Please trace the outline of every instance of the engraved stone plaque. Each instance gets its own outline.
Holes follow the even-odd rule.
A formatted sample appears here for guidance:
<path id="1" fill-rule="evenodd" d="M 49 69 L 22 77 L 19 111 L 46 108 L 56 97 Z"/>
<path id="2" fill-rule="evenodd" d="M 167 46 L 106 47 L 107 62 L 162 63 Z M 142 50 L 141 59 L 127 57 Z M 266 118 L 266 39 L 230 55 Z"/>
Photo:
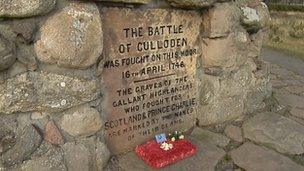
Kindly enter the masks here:
<path id="1" fill-rule="evenodd" d="M 105 60 L 104 66 L 101 77 L 104 83 L 104 108 L 106 116 L 104 125 L 106 142 L 111 151 L 115 154 L 133 150 L 135 146 L 153 138 L 157 134 L 170 132 L 175 130 L 184 131 L 195 125 L 198 101 L 198 88 L 196 74 L 196 70 L 197 60 L 201 53 L 199 34 L 200 30 L 200 26 L 202 18 L 199 14 L 193 11 L 165 10 L 161 9 L 139 10 L 112 8 L 102 8 L 103 17 L 104 47 L 104 52 L 103 56 Z"/>

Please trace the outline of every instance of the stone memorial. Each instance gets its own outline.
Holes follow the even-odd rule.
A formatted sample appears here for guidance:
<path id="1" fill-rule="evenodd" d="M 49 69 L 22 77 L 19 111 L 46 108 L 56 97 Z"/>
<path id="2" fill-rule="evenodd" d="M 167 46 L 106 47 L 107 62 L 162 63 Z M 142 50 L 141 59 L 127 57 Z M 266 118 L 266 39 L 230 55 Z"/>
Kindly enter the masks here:
<path id="1" fill-rule="evenodd" d="M 270 18 L 266 5 L 258 0 L 235 1 L 153 0 L 1 0 L 0 5 L 0 170 L 73 170 L 77 171 L 126 170 L 136 170 L 129 166 L 128 156 L 132 156 L 136 146 L 154 139 L 156 135 L 179 131 L 185 134 L 185 138 L 195 142 L 203 142 L 202 134 L 193 134 L 202 127 L 212 128 L 219 124 L 230 123 L 265 107 L 265 99 L 271 96 L 271 87 L 266 66 L 260 57 L 262 40 L 266 35 Z M 224 136 L 225 143 L 218 147 L 211 144 L 198 144 L 198 155 L 194 157 L 199 166 L 190 170 L 212 170 L 225 153 L 223 149 L 230 140 Z M 169 167 L 175 170 L 194 167 L 193 163 L 185 161 Z M 140 160 L 134 157 L 130 161 L 135 164 Z M 217 134 L 211 131 L 209 138 Z M 120 161 L 110 160 L 111 156 Z M 139 165 L 140 170 L 146 170 Z"/>
<path id="2" fill-rule="evenodd" d="M 105 61 L 102 76 L 105 86 L 105 111 L 106 115 L 105 128 L 105 136 L 108 146 L 112 152 L 116 153 L 123 152 L 134 149 L 136 145 L 148 140 L 161 132 L 165 132 L 177 130 L 186 130 L 195 125 L 195 120 L 197 111 L 198 97 L 198 85 L 196 73 L 196 69 L 197 59 L 201 54 L 199 43 L 200 16 L 195 12 L 190 12 L 154 9 L 142 11 L 138 10 L 125 10 L 114 8 L 104 8 L 102 12 L 104 27 L 104 39 L 105 45 L 104 56 L 107 60 Z"/>

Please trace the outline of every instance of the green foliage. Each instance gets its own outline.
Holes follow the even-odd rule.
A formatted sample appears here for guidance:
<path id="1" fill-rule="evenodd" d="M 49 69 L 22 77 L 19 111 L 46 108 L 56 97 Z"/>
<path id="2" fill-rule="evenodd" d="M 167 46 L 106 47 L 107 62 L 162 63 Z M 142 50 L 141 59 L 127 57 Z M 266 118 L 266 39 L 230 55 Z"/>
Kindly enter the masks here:
<path id="1" fill-rule="evenodd" d="M 224 157 L 224 161 L 228 162 L 231 161 L 232 161 L 232 159 L 230 155 L 226 154 Z"/>
<path id="2" fill-rule="evenodd" d="M 297 155 L 288 155 L 289 159 L 290 158 L 295 162 L 301 165 L 304 165 L 304 154 L 301 154 Z"/>
<path id="3" fill-rule="evenodd" d="M 169 136 L 168 136 L 171 141 L 172 141 L 172 139 L 173 137 L 175 142 L 175 140 L 184 139 L 184 137 L 182 133 L 183 132 L 175 131 L 174 132 L 169 134 Z"/>
<path id="4" fill-rule="evenodd" d="M 293 11 L 304 12 L 304 5 L 296 5 L 280 4 L 270 3 L 268 4 L 267 4 L 269 9 L 275 11 Z"/>

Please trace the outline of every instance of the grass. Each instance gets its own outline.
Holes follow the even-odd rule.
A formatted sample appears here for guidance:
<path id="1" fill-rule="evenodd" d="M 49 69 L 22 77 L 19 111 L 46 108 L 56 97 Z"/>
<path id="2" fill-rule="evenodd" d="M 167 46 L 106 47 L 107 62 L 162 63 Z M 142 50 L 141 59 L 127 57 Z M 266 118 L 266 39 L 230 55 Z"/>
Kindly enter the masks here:
<path id="1" fill-rule="evenodd" d="M 304 12 L 304 6 L 302 5 L 297 5 L 293 4 L 291 5 L 285 4 L 281 4 L 269 3 L 268 6 L 269 9 L 273 11 L 293 11 Z"/>
<path id="2" fill-rule="evenodd" d="M 265 41 L 264 45 L 265 47 L 281 51 L 294 56 L 304 59 L 304 13 L 288 13 L 280 12 L 280 14 L 276 13 L 272 15 L 272 20 L 270 26 L 270 30 L 268 39 Z"/>
<path id="3" fill-rule="evenodd" d="M 272 49 L 280 51 L 286 54 L 290 54 L 290 55 L 304 59 L 304 48 L 303 50 L 304 45 L 303 41 L 293 41 L 289 39 L 283 39 L 284 43 L 275 43 L 268 41 L 267 40 L 264 44 L 264 46 L 270 49 Z"/>
<path id="4" fill-rule="evenodd" d="M 298 155 L 288 155 L 289 159 L 290 158 L 297 163 L 301 165 L 304 165 L 304 155 L 302 154 Z"/>
<path id="5" fill-rule="evenodd" d="M 232 161 L 232 159 L 230 155 L 226 154 L 224 157 L 224 161 L 227 162 Z"/>

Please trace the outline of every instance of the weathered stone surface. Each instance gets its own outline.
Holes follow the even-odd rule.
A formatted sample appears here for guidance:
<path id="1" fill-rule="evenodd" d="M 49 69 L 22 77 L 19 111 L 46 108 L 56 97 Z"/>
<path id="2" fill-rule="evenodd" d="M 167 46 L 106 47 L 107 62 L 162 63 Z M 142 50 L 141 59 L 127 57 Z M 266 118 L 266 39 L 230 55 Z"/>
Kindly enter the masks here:
<path id="1" fill-rule="evenodd" d="M 17 75 L 27 72 L 27 69 L 25 65 L 17 61 L 16 61 L 13 65 L 8 68 L 4 73 L 3 71 L 3 75 L 5 75 L 5 79 L 2 83 L 1 81 L 0 84 L 4 83 L 5 80 L 9 78 L 15 77 Z"/>
<path id="2" fill-rule="evenodd" d="M 31 115 L 31 119 L 33 120 L 37 120 L 42 119 L 48 116 L 48 113 L 42 112 L 33 112 Z"/>
<path id="3" fill-rule="evenodd" d="M 272 90 L 268 75 L 267 69 L 261 69 L 257 70 L 257 67 L 255 63 L 251 61 L 247 61 L 246 63 L 237 70 L 228 75 L 219 76 L 207 75 L 208 74 L 201 75 L 201 81 L 202 83 L 200 87 L 201 91 L 201 106 L 201 111 L 198 115 L 199 123 L 201 126 L 221 123 L 227 121 L 236 119 L 246 112 L 250 113 L 262 108 L 266 105 L 263 103 L 264 99 L 270 96 Z"/>
<path id="4" fill-rule="evenodd" d="M 300 85 L 303 83 L 299 80 L 297 80 L 292 78 L 290 79 L 286 79 L 282 81 L 284 82 L 291 86 Z"/>
<path id="5" fill-rule="evenodd" d="M 286 83 L 280 80 L 272 80 L 270 81 L 273 88 L 280 88 L 285 87 L 288 85 Z"/>
<path id="6" fill-rule="evenodd" d="M 277 75 L 277 77 L 283 80 L 285 79 L 289 79 L 293 77 L 294 74 L 295 76 L 295 73 L 285 68 L 275 65 L 273 66 L 272 67 L 270 71 L 271 73 Z"/>
<path id="7" fill-rule="evenodd" d="M 238 52 L 236 47 L 235 42 L 233 35 L 229 35 L 228 37 L 217 39 L 207 39 L 209 38 L 204 39 L 204 43 L 202 44 L 204 53 L 203 58 L 203 63 L 204 67 L 208 68 L 211 67 L 218 67 L 225 68 L 232 67 L 235 63 L 237 55 Z M 220 49 L 222 50 L 217 50 Z"/>
<path id="8" fill-rule="evenodd" d="M 274 96 L 278 101 L 280 104 L 287 105 L 291 107 L 295 107 L 304 109 L 304 97 L 302 96 L 297 95 L 289 93 L 290 92 L 282 91 L 276 91 L 274 94 Z"/>
<path id="9" fill-rule="evenodd" d="M 199 128 L 195 128 L 191 134 L 194 137 L 199 140 L 203 142 L 207 142 L 211 144 L 214 144 L 220 147 L 224 147 L 228 145 L 230 141 L 229 138 L 228 138 L 223 135 L 206 130 Z"/>
<path id="10" fill-rule="evenodd" d="M 242 97 L 238 97 L 236 96 L 234 97 L 228 97 L 226 100 L 225 98 L 221 99 L 216 99 L 209 105 L 203 107 L 200 109 L 205 109 L 205 110 L 205 112 L 200 114 L 199 117 L 199 123 L 201 126 L 206 125 L 216 124 L 237 119 L 238 117 L 242 116 L 243 112 L 243 108 Z M 204 116 L 206 116 L 206 120 L 203 120 Z M 204 111 L 204 110 L 200 110 L 203 111 Z"/>
<path id="11" fill-rule="evenodd" d="M 5 22 L 1 21 L 0 27 L 0 31 L 1 37 L 5 37 L 3 38 L 10 40 L 8 41 L 14 42 L 16 38 L 17 35 L 16 34 L 14 31 L 12 26 L 10 22 Z"/>
<path id="12" fill-rule="evenodd" d="M 64 152 L 64 157 L 66 165 L 68 169 L 68 170 L 83 171 L 89 171 L 90 167 L 90 162 L 91 158 L 90 157 L 91 155 L 88 148 L 83 144 L 81 143 L 70 142 L 65 144 L 64 144 L 63 148 Z"/>
<path id="13" fill-rule="evenodd" d="M 54 148 L 49 149 L 46 153 L 40 156 L 35 157 L 30 160 L 26 161 L 23 165 L 22 163 L 21 170 L 24 171 L 66 171 L 67 169 L 65 165 L 64 164 L 62 151 L 58 148 L 52 147 Z"/>
<path id="14" fill-rule="evenodd" d="M 3 0 L 5 1 L 0 1 L 0 17 L 19 17 L 17 18 L 24 17 L 28 17 L 40 15 L 44 14 L 50 11 L 54 8 L 56 4 L 56 0 L 13 0 L 7 1 Z"/>
<path id="15" fill-rule="evenodd" d="M 250 87 L 252 79 L 252 72 L 250 68 L 244 67 L 233 74 L 225 78 L 220 78 L 215 76 L 207 75 L 202 76 L 201 99 L 201 111 L 198 115 L 199 123 L 200 126 L 221 123 L 227 121 L 236 119 L 242 115 L 244 111 L 244 101 L 246 96 L 247 90 Z"/>
<path id="16" fill-rule="evenodd" d="M 244 106 L 246 113 L 252 113 L 265 107 L 264 100 L 265 98 L 269 98 L 271 96 L 272 92 L 272 88 L 268 74 L 266 69 L 266 74 L 262 76 L 259 76 L 255 73 L 253 76 L 251 85 L 248 87 L 248 91 L 246 97 L 244 101 Z"/>
<path id="17" fill-rule="evenodd" d="M 263 2 L 259 2 L 259 4 L 256 8 L 256 9 L 261 21 L 261 27 L 265 28 L 266 26 L 267 28 L 270 24 L 271 19 L 269 11 L 267 5 Z"/>
<path id="18" fill-rule="evenodd" d="M 0 136 L 0 155 L 8 150 L 13 146 L 14 146 L 15 142 L 16 142 L 16 138 L 14 132 L 6 128 L 6 126 L 8 123 L 5 123 L 7 124 L 2 126 L 1 125 Z"/>
<path id="19" fill-rule="evenodd" d="M 200 8 L 207 7 L 211 5 L 217 1 L 215 0 L 167 0 L 170 4 L 171 5 L 175 7 L 188 8 Z"/>
<path id="20" fill-rule="evenodd" d="M 58 128 L 53 121 L 49 121 L 46 125 L 45 128 L 45 132 L 44 139 L 52 144 L 57 145 L 63 144 L 64 142 L 64 140 Z"/>
<path id="21" fill-rule="evenodd" d="M 40 131 L 38 132 L 41 133 L 42 133 L 43 132 L 39 130 L 42 130 L 43 130 L 43 128 L 41 129 L 30 119 L 30 113 L 16 113 L 18 114 L 14 114 L 12 115 L 17 115 L 16 117 L 17 125 L 18 123 L 18 128 L 16 132 L 19 132 L 20 135 L 20 133 L 24 128 L 29 126 L 30 125 L 34 126 L 34 127 L 38 129 L 35 129 Z M 9 115 L 3 115 L 6 116 L 11 116 Z M 40 136 L 41 135 L 43 134 L 40 134 Z"/>
<path id="22" fill-rule="evenodd" d="M 100 139 L 93 137 L 89 137 L 91 138 L 82 139 L 75 144 L 80 143 L 86 146 L 88 149 L 90 153 L 90 170 L 104 171 L 103 170 L 103 168 L 106 166 L 109 159 L 111 155 L 107 147 L 104 142 Z"/>
<path id="23" fill-rule="evenodd" d="M 292 115 L 302 119 L 304 119 L 304 109 L 296 108 L 298 107 L 293 107 L 290 112 Z"/>
<path id="24" fill-rule="evenodd" d="M 290 159 L 271 150 L 264 147 L 258 146 L 251 143 L 246 143 L 240 147 L 236 149 L 231 151 L 231 156 L 235 164 L 244 169 L 250 171 L 299 171 L 304 170 L 304 167 L 295 163 L 291 160 Z"/>
<path id="25" fill-rule="evenodd" d="M 203 75 L 201 79 L 203 80 L 201 81 L 205 83 L 201 85 L 202 100 L 201 98 L 202 105 L 206 105 L 209 104 L 216 95 L 217 94 L 219 89 L 220 89 L 220 81 L 218 77 L 216 76 L 209 75 L 205 74 L 207 75 Z"/>
<path id="26" fill-rule="evenodd" d="M 95 99 L 99 96 L 100 89 L 100 85 L 99 81 L 94 79 L 90 79 L 76 78 L 62 75 L 40 72 L 30 72 L 15 76 L 14 78 L 9 79 L 4 83 L 0 85 L 0 109 L 1 113 L 10 114 L 16 112 L 41 111 L 50 111 L 54 112 L 63 110 L 87 102 L 91 101 Z"/>
<path id="27" fill-rule="evenodd" d="M 15 50 L 15 45 L 9 40 L 5 38 L 0 34 L 0 71 L 4 70 L 8 68 L 14 63 L 16 59 Z"/>
<path id="28" fill-rule="evenodd" d="M 242 10 L 241 21 L 242 23 L 246 28 L 249 32 L 257 32 L 261 27 L 261 21 L 260 17 L 257 12 L 257 10 L 249 7 L 242 7 L 241 10 Z"/>
<path id="29" fill-rule="evenodd" d="M 233 125 L 230 125 L 226 126 L 226 127 L 224 131 L 227 136 L 233 140 L 238 142 L 242 142 L 243 140 L 242 132 L 241 128 L 238 127 Z"/>
<path id="30" fill-rule="evenodd" d="M 287 86 L 286 89 L 291 93 L 299 95 L 304 95 L 304 87 L 300 85 L 297 85 L 293 86 Z"/>
<path id="31" fill-rule="evenodd" d="M 4 133 L 6 132 L 16 132 L 18 126 L 17 117 L 19 116 L 15 115 L 8 115 L 6 116 L 2 116 L 0 120 L 0 127 L 1 137 L 5 135 Z M 16 133 L 12 133 L 14 134 Z"/>
<path id="32" fill-rule="evenodd" d="M 196 108 L 198 105 L 198 81 L 196 73 L 197 59 L 201 54 L 201 48 L 199 35 L 202 17 L 196 11 L 171 10 L 159 9 L 139 10 L 135 10 L 112 8 L 102 8 L 102 13 L 104 26 L 104 34 L 105 46 L 110 48 L 104 49 L 103 55 L 106 60 L 103 64 L 98 65 L 102 68 L 101 78 L 104 80 L 105 92 L 104 104 L 105 114 L 105 137 L 107 145 L 112 153 L 117 154 L 132 150 L 138 145 L 154 137 L 154 135 L 164 132 L 168 133 L 177 130 L 186 131 L 195 126 L 196 118 Z M 130 49 L 122 48 L 121 42 L 130 42 Z M 139 31 L 137 35 L 133 34 L 135 30 Z M 172 65 L 180 65 L 176 68 Z M 146 19 L 151 17 L 151 21 Z"/>
<path id="33" fill-rule="evenodd" d="M 98 131 L 99 131 L 102 125 L 102 121 L 100 115 L 100 114 L 96 109 L 92 108 L 87 105 L 83 105 L 85 106 L 81 106 L 74 108 L 70 109 L 64 112 L 64 114 L 61 119 L 60 126 L 61 128 L 69 134 L 76 137 L 81 136 L 89 136 L 94 134 Z"/>
<path id="34" fill-rule="evenodd" d="M 250 39 L 248 34 L 245 29 L 239 28 L 232 28 L 233 32 L 226 36 L 214 38 L 207 38 L 209 37 L 203 39 L 202 47 L 204 52 L 202 57 L 204 69 L 209 69 L 216 68 L 223 72 L 224 71 L 235 71 L 237 70 L 248 62 L 247 53 L 249 47 Z M 220 75 L 218 74 L 212 74 L 210 75 Z M 217 50 L 221 48 L 221 51 Z M 237 26 L 240 27 L 242 26 Z"/>
<path id="35" fill-rule="evenodd" d="M 32 71 L 36 70 L 38 65 L 36 59 L 36 55 L 34 49 L 35 48 L 31 45 L 23 44 L 24 43 L 21 43 L 17 44 L 17 60 L 26 65 L 27 69 Z"/>
<path id="36" fill-rule="evenodd" d="M 15 164 L 18 164 L 29 158 L 32 153 L 38 148 L 42 141 L 42 138 L 34 126 L 30 125 L 30 126 L 25 127 L 20 137 L 21 138 L 18 138 L 16 143 L 13 147 L 3 154 L 2 155 L 0 160 L 3 165 L 7 167 L 11 166 Z"/>
<path id="37" fill-rule="evenodd" d="M 75 2 L 67 4 L 68 5 L 49 18 L 40 29 L 40 39 L 35 44 L 35 49 L 39 60 L 46 63 L 56 64 L 63 67 L 74 68 L 80 68 L 82 69 L 87 68 L 96 63 L 97 59 L 100 57 L 103 48 L 102 27 L 100 15 L 97 6 L 93 3 L 86 3 Z"/>
<path id="38" fill-rule="evenodd" d="M 17 41 L 29 44 L 34 40 L 34 36 L 36 31 L 37 23 L 36 25 L 37 20 L 31 18 L 29 19 L 17 20 L 13 20 L 12 23 L 12 27 L 11 27 L 13 32 L 17 35 Z"/>
<path id="39" fill-rule="evenodd" d="M 198 152 L 193 156 L 180 161 L 172 165 L 170 165 L 162 169 L 164 171 L 189 170 L 194 171 L 214 171 L 216 165 L 221 158 L 225 155 L 225 151 L 219 148 L 212 144 L 194 139 L 195 138 L 191 138 L 191 142 L 198 146 Z M 135 153 L 136 152 L 131 152 L 118 158 L 118 162 L 117 164 L 121 169 L 126 170 L 140 171 L 144 170 L 150 171 L 154 170 L 152 169 L 140 159 L 138 157 Z"/>
<path id="40" fill-rule="evenodd" d="M 212 98 L 209 103 L 205 105 L 205 104 L 201 106 L 201 111 L 198 115 L 199 123 L 200 126 L 216 124 L 221 123 L 227 121 L 236 119 L 242 115 L 244 110 L 243 98 L 241 94 L 239 96 L 225 97 L 216 97 Z M 215 95 L 219 95 L 218 93 Z"/>
<path id="41" fill-rule="evenodd" d="M 255 116 L 243 124 L 244 137 L 256 142 L 266 144 L 271 147 L 282 153 L 297 154 L 302 154 L 304 151 L 303 142 L 304 144 L 304 126 L 290 119 L 277 114 L 271 113 L 260 113 Z"/>
<path id="42" fill-rule="evenodd" d="M 3 162 L 2 162 L 4 158 L 2 158 L 2 154 L 3 154 L 13 147 L 16 143 L 17 139 L 16 132 L 20 132 L 18 131 L 16 131 L 18 127 L 18 124 L 16 120 L 16 116 L 8 115 L 10 116 L 2 117 L 1 116 L 0 123 L 0 171 L 3 166 Z M 4 168 L 3 170 L 5 170 Z"/>
<path id="43" fill-rule="evenodd" d="M 111 2 L 117 2 L 130 3 L 143 4 L 147 4 L 153 1 L 151 0 L 99 0 L 97 1 Z"/>
<path id="44" fill-rule="evenodd" d="M 257 60 L 262 63 L 264 61 L 260 59 L 262 47 L 264 39 L 268 36 L 268 32 L 264 30 L 259 30 L 257 33 L 253 34 L 250 35 L 250 42 L 248 48 L 248 52 L 247 56 L 254 59 L 255 60 Z"/>
<path id="45" fill-rule="evenodd" d="M 63 145 L 64 155 L 65 162 L 68 169 L 69 170 L 82 171 L 86 171 L 93 170 L 102 171 L 105 166 L 107 163 L 110 157 L 110 153 L 105 144 L 99 140 L 94 138 L 88 138 L 86 139 L 82 139 L 78 141 L 74 142 L 69 142 Z"/>
<path id="46" fill-rule="evenodd" d="M 95 154 L 96 164 L 96 166 L 98 171 L 103 171 L 103 168 L 106 166 L 111 155 L 110 152 L 105 144 L 99 141 L 98 140 L 95 144 L 95 148 L 93 149 L 96 149 L 92 152 Z"/>
<path id="47" fill-rule="evenodd" d="M 231 3 L 219 3 L 214 5 L 214 7 L 210 9 L 208 13 L 206 13 L 203 17 L 203 21 L 204 31 L 202 34 L 207 37 L 212 38 L 217 38 L 221 37 L 228 36 L 228 34 L 232 32 L 238 20 L 240 13 L 240 11 L 235 4 Z"/>

